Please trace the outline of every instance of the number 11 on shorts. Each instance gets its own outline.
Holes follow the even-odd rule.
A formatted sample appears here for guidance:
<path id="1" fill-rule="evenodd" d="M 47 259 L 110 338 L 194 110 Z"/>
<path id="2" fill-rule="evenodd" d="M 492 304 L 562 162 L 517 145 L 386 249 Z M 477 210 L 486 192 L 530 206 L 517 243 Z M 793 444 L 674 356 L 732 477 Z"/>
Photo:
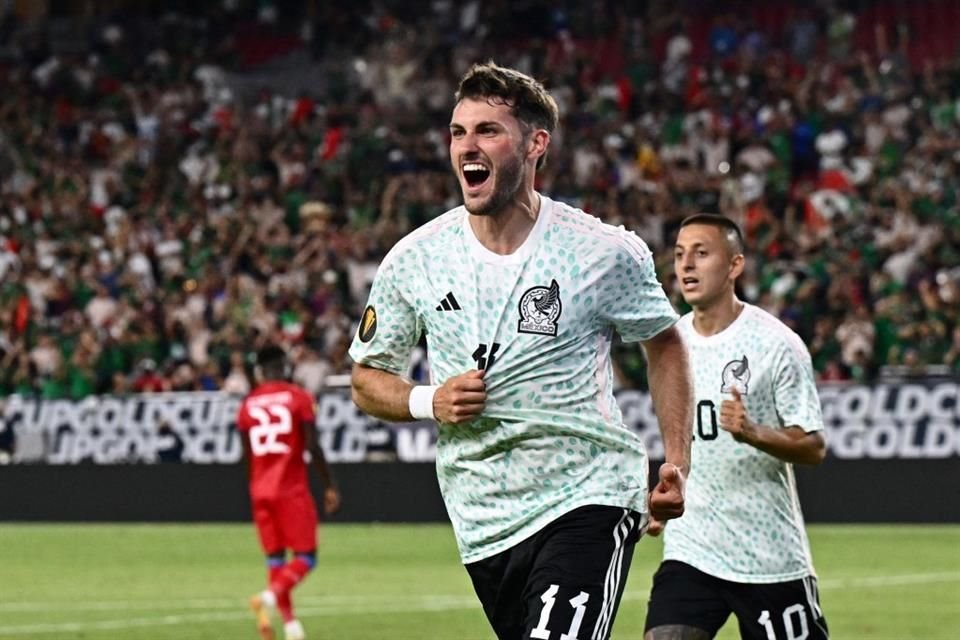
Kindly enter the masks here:
<path id="1" fill-rule="evenodd" d="M 540 597 L 543 604 L 537 626 L 531 632 L 530 637 L 535 640 L 548 640 L 551 633 L 547 626 L 555 603 L 555 599 L 559 589 L 559 585 L 551 585 Z M 578 635 L 586 610 L 586 604 L 589 599 L 589 594 L 582 591 L 576 596 L 568 601 L 574 609 L 574 613 L 570 627 L 566 633 L 562 633 L 559 640 L 579 640 Z"/>

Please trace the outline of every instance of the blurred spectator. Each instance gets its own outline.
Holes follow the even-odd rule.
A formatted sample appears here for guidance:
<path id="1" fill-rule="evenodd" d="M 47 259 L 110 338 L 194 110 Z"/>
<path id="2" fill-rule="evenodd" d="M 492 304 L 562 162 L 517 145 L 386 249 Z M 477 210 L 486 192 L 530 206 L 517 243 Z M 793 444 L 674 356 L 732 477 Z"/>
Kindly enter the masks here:
<path id="1" fill-rule="evenodd" d="M 245 359 L 243 352 L 238 351 L 234 351 L 230 354 L 229 361 L 229 370 L 223 381 L 222 388 L 223 391 L 232 395 L 246 395 L 251 390 L 251 382 L 246 370 Z"/>
<path id="2" fill-rule="evenodd" d="M 856 16 L 832 4 L 828 8 L 827 36 L 829 53 L 834 60 L 844 60 L 851 54 L 851 41 L 856 24 Z"/>
<path id="3" fill-rule="evenodd" d="M 303 346 L 294 349 L 293 359 L 295 363 L 292 376 L 293 381 L 302 386 L 315 396 L 326 387 L 326 380 L 331 371 L 331 367 L 315 350 L 308 346 Z"/>
<path id="4" fill-rule="evenodd" d="M 207 361 L 201 368 L 196 377 L 196 386 L 198 391 L 216 391 L 221 389 L 223 385 L 221 377 L 217 371 L 215 362 Z"/>
<path id="5" fill-rule="evenodd" d="M 139 393 L 147 393 L 167 391 L 171 390 L 172 386 L 170 381 L 163 375 L 157 371 L 157 366 L 154 360 L 148 358 L 141 361 L 138 366 L 139 374 L 133 380 L 131 387 L 131 391 Z"/>
<path id="6" fill-rule="evenodd" d="M 115 317 L 118 306 L 117 301 L 111 296 L 107 287 L 101 283 L 95 283 L 94 295 L 86 305 L 84 311 L 91 325 L 97 329 L 104 329 L 111 320 Z"/>
<path id="7" fill-rule="evenodd" d="M 794 60 L 810 60 L 815 54 L 819 36 L 819 27 L 810 7 L 802 6 L 795 9 L 797 14 L 786 25 L 789 47 L 789 52 Z"/>
<path id="8" fill-rule="evenodd" d="M 873 353 L 875 334 L 875 328 L 872 321 L 869 309 L 863 303 L 853 309 L 839 326 L 836 331 L 836 338 L 840 344 L 842 361 L 848 367 L 852 367 L 856 364 L 868 361 Z"/>
<path id="9" fill-rule="evenodd" d="M 40 335 L 35 346 L 30 350 L 29 355 L 30 360 L 38 375 L 43 376 L 50 376 L 62 368 L 63 362 L 63 355 L 60 349 L 55 342 L 54 336 L 48 332 Z"/>
<path id="10" fill-rule="evenodd" d="M 95 393 L 180 389 L 249 392 L 248 355 L 268 343 L 280 343 L 297 355 L 295 373 L 312 392 L 351 367 L 344 350 L 383 254 L 402 234 L 457 203 L 457 189 L 448 168 L 447 131 L 432 116 L 450 112 L 454 82 L 470 62 L 488 58 L 527 70 L 545 81 L 561 105 L 563 143 L 548 160 L 538 188 L 609 221 L 641 231 L 656 256 L 668 293 L 674 291 L 669 250 L 679 220 L 696 211 L 719 210 L 742 223 L 754 258 L 741 281 L 743 295 L 777 314 L 807 340 L 821 379 L 870 379 L 887 366 L 956 366 L 960 291 L 960 90 L 956 24 L 931 24 L 929 3 L 902 3 L 903 23 L 936 26 L 922 48 L 873 3 L 792 3 L 738 11 L 698 4 L 696 12 L 664 3 L 627 3 L 609 14 L 570 0 L 558 0 L 534 38 L 490 26 L 518 24 L 510 3 L 472 4 L 461 11 L 437 3 L 379 4 L 376 21 L 331 3 L 308 17 L 298 5 L 236 5 L 226 22 L 216 3 L 176 8 L 137 4 L 110 15 L 72 16 L 78 27 L 69 42 L 54 36 L 55 6 L 48 21 L 13 23 L 0 51 L 5 96 L 0 109 L 0 324 L 1 386 L 8 393 L 76 398 Z M 641 354 L 617 347 L 619 381 L 644 385 Z M 285 44 L 269 52 L 253 35 L 259 28 Z"/>

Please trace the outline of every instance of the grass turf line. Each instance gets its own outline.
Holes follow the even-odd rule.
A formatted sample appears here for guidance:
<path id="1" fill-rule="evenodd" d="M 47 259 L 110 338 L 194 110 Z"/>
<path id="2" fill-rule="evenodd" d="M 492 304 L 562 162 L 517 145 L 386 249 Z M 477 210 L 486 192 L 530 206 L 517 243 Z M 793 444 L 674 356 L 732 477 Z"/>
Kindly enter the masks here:
<path id="1" fill-rule="evenodd" d="M 245 597 L 263 586 L 265 571 L 251 524 L 89 524 L 0 524 L 0 638 L 95 640 L 210 640 L 256 638 L 251 617 L 245 608 Z M 317 569 L 294 594 L 299 613 L 311 638 L 380 639 L 493 640 L 459 559 L 449 525 L 329 524 L 322 527 Z M 954 639 L 960 627 L 960 526 L 896 525 L 835 526 L 813 525 L 809 528 L 815 564 L 821 579 L 821 599 L 834 638 L 899 640 L 905 638 Z M 618 640 L 640 640 L 649 584 L 660 555 L 660 540 L 644 539 L 638 547 L 613 637 Z M 735 623 L 729 621 L 718 638 L 732 640 L 738 637 Z"/>

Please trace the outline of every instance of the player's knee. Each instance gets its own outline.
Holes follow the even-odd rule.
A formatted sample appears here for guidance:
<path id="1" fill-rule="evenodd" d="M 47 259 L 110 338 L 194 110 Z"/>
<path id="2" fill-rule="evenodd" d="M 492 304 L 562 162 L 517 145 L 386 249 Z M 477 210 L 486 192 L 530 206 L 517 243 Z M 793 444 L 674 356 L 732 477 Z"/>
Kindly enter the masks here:
<path id="1" fill-rule="evenodd" d="M 284 551 L 267 553 L 266 558 L 266 563 L 269 568 L 278 568 L 283 566 L 286 561 L 286 555 Z"/>
<path id="2" fill-rule="evenodd" d="M 299 552 L 295 553 L 295 557 L 303 562 L 306 566 L 308 570 L 313 570 L 316 565 L 316 551 L 311 551 L 309 552 Z"/>
<path id="3" fill-rule="evenodd" d="M 644 636 L 644 640 L 709 640 L 711 637 L 707 631 L 698 628 L 685 625 L 661 625 L 647 630 Z"/>

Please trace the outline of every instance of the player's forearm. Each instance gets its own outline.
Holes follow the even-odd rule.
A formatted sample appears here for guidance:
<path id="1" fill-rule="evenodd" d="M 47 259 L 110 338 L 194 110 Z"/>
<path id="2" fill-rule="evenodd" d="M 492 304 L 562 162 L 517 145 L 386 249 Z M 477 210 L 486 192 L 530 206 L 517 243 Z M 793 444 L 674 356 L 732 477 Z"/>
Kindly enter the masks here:
<path id="1" fill-rule="evenodd" d="M 647 356 L 650 392 L 662 435 L 666 461 L 677 465 L 686 476 L 689 472 L 693 414 L 692 410 L 693 402 L 691 376 L 686 349 L 679 334 L 674 327 L 644 344 Z"/>
<path id="2" fill-rule="evenodd" d="M 310 444 L 309 449 L 313 465 L 321 482 L 325 488 L 335 487 L 335 483 L 324 453 L 322 447 L 317 439 L 307 439 Z M 312 425 L 309 429 L 313 429 Z"/>
<path id="3" fill-rule="evenodd" d="M 820 432 L 805 433 L 800 427 L 789 427 L 785 429 L 776 429 L 762 425 L 753 425 L 749 431 L 745 432 L 742 441 L 783 461 L 795 464 L 817 465 L 825 458 L 825 442 Z"/>
<path id="4" fill-rule="evenodd" d="M 336 485 L 329 467 L 324 458 L 317 459 L 315 456 L 315 462 L 314 466 L 317 471 L 319 477 L 322 484 L 325 489 L 336 487 Z"/>
<path id="5" fill-rule="evenodd" d="M 395 422 L 411 421 L 415 419 L 410 415 L 409 400 L 412 384 L 400 376 L 381 370 L 355 363 L 352 371 L 351 382 L 353 402 L 364 412 L 379 419 Z"/>

